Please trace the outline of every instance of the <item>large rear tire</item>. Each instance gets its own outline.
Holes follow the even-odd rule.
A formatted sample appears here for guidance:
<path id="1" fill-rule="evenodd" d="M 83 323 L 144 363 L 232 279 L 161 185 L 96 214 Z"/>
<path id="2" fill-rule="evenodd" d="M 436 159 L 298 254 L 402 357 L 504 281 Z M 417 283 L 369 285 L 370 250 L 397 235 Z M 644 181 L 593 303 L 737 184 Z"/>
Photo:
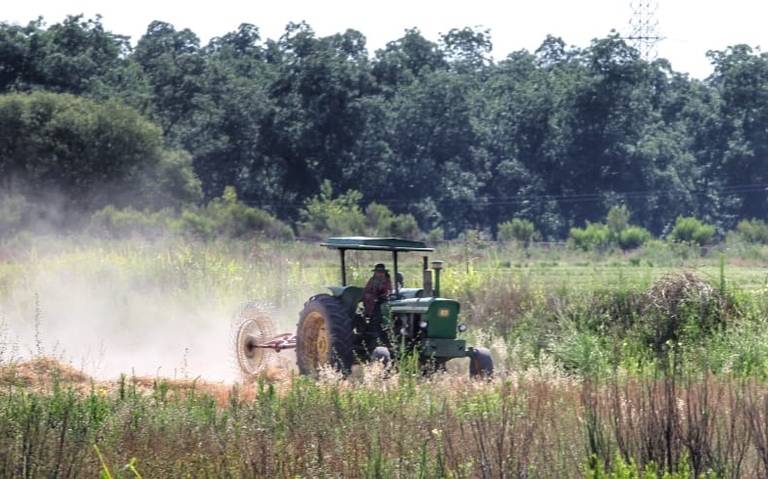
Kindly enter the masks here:
<path id="1" fill-rule="evenodd" d="M 323 366 L 329 366 L 345 374 L 350 373 L 354 358 L 354 340 L 353 319 L 341 299 L 328 295 L 318 295 L 308 300 L 300 315 L 297 331 L 297 344 L 296 351 L 297 365 L 301 374 L 315 376 Z"/>

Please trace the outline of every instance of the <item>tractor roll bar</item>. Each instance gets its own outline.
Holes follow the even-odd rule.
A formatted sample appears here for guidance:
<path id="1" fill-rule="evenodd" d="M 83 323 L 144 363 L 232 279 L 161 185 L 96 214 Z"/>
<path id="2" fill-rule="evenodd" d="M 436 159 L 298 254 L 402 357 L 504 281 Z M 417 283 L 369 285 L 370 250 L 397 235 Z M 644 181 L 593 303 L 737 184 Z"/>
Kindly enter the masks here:
<path id="1" fill-rule="evenodd" d="M 341 270 L 341 286 L 346 286 L 346 274 L 345 249 L 339 249 L 340 254 Z"/>
<path id="2" fill-rule="evenodd" d="M 399 297 L 399 282 L 397 281 L 398 267 L 398 254 L 396 250 L 392 250 L 393 256 L 393 268 L 395 287 L 395 293 L 396 297 Z"/>
<path id="3" fill-rule="evenodd" d="M 393 238 L 380 238 L 356 236 L 358 237 L 336 237 L 328 238 L 321 246 L 338 249 L 340 253 L 341 267 L 341 282 L 342 286 L 347 286 L 346 264 L 345 255 L 346 250 L 392 251 L 393 255 L 393 265 L 395 284 L 395 294 L 399 296 L 399 283 L 397 282 L 398 266 L 398 252 L 431 252 L 435 250 L 426 246 L 425 242 Z"/>

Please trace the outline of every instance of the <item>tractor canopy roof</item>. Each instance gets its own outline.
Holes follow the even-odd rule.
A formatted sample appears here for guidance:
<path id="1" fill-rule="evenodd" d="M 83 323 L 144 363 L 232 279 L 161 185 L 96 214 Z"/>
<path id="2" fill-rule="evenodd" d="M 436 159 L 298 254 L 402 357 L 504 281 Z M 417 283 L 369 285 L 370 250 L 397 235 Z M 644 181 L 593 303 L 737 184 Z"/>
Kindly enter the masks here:
<path id="1" fill-rule="evenodd" d="M 337 249 L 346 250 L 368 250 L 391 251 L 400 251 L 405 252 L 410 251 L 429 252 L 434 251 L 433 248 L 429 248 L 424 242 L 395 238 L 357 237 L 333 237 L 327 239 L 321 246 Z"/>

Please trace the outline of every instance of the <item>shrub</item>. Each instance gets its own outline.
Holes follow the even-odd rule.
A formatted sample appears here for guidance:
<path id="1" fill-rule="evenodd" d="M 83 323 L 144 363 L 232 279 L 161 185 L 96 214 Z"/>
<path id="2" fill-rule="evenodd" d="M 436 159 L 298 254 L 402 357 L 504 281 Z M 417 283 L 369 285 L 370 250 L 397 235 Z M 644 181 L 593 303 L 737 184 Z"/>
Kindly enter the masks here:
<path id="1" fill-rule="evenodd" d="M 618 240 L 619 246 L 624 250 L 634 249 L 642 246 L 652 238 L 652 236 L 650 232 L 644 228 L 637 226 L 628 226 L 619 233 Z"/>
<path id="2" fill-rule="evenodd" d="M 737 233 L 741 238 L 743 240 L 750 243 L 764 244 L 768 244 L 768 223 L 762 220 L 754 219 L 750 220 L 743 220 L 739 222 L 736 228 Z"/>
<path id="3" fill-rule="evenodd" d="M 226 186 L 222 196 L 211 201 L 203 210 L 203 214 L 213 220 L 216 236 L 224 236 L 232 238 L 242 238 L 252 236 L 262 236 L 274 239 L 292 239 L 293 235 L 291 229 L 285 224 L 278 220 L 266 211 L 246 205 L 238 200 L 235 188 L 231 186 Z"/>
<path id="4" fill-rule="evenodd" d="M 365 211 L 366 221 L 366 233 L 373 236 L 390 236 L 408 238 L 420 238 L 422 235 L 415 217 L 409 214 L 396 215 L 386 206 L 374 202 L 369 204 Z"/>
<path id="5" fill-rule="evenodd" d="M 329 235 L 337 235 L 360 234 L 365 230 L 366 218 L 358 205 L 363 195 L 357 191 L 351 190 L 334 198 L 332 185 L 330 181 L 326 180 L 322 184 L 320 193 L 306 201 L 304 208 L 300 211 L 301 220 L 299 224 L 299 230 L 302 236 L 318 238 Z"/>
<path id="6" fill-rule="evenodd" d="M 211 239 L 217 237 L 239 238 L 260 237 L 275 239 L 288 240 L 293 238 L 293 233 L 290 227 L 267 212 L 244 204 L 238 200 L 234 187 L 226 187 L 222 196 L 211 201 L 208 205 L 198 208 L 186 208 L 176 217 L 170 209 L 156 211 L 139 211 L 132 208 L 118 209 L 110 205 L 94 213 L 91 218 L 88 229 L 91 233 L 115 238 L 136 235 L 147 237 L 155 237 L 172 232 L 201 239 Z"/>
<path id="7" fill-rule="evenodd" d="M 307 200 L 304 209 L 300 212 L 301 218 L 298 229 L 303 237 L 318 238 L 331 235 L 357 235 L 390 236 L 410 238 L 418 238 L 422 236 L 415 217 L 409 214 L 395 214 L 386 206 L 374 202 L 368 205 L 363 214 L 360 205 L 363 195 L 354 189 L 335 197 L 330 181 L 326 180 L 322 184 L 320 194 Z"/>
<path id="8" fill-rule="evenodd" d="M 419 238 L 423 236 L 423 235 L 414 216 L 410 214 L 404 214 L 400 215 L 396 215 L 391 227 L 391 236 L 412 239 Z"/>
<path id="9" fill-rule="evenodd" d="M 215 221 L 211 218 L 205 215 L 200 210 L 196 211 L 185 209 L 174 223 L 174 229 L 178 232 L 185 235 L 195 237 L 201 239 L 212 239 L 216 234 L 217 230 Z"/>
<path id="10" fill-rule="evenodd" d="M 695 244 L 702 246 L 709 244 L 713 241 L 716 231 L 714 226 L 704 223 L 698 219 L 693 217 L 683 217 L 678 217 L 669 237 L 673 242 Z"/>
<path id="11" fill-rule="evenodd" d="M 435 227 L 429 231 L 426 235 L 426 241 L 431 244 L 435 244 L 444 241 L 445 235 L 443 227 Z"/>
<path id="12" fill-rule="evenodd" d="M 564 337 L 557 337 L 550 346 L 555 357 L 566 370 L 577 372 L 586 376 L 596 376 L 608 370 L 608 354 L 606 350 L 605 339 L 590 331 L 578 331 L 574 325 L 565 325 Z"/>
<path id="13" fill-rule="evenodd" d="M 148 166 L 136 177 L 135 186 L 125 193 L 126 198 L 121 202 L 139 207 L 164 206 L 176 208 L 191 204 L 198 204 L 202 198 L 202 190 L 201 183 L 194 170 L 191 155 L 185 151 L 177 150 L 163 151 L 157 163 Z"/>
<path id="14" fill-rule="evenodd" d="M 365 211 L 366 223 L 367 228 L 370 234 L 376 236 L 386 236 L 390 235 L 393 224 L 395 220 L 395 216 L 389 208 L 383 205 L 374 202 L 369 204 Z"/>
<path id="15" fill-rule="evenodd" d="M 570 232 L 571 241 L 577 247 L 585 251 L 598 250 L 606 250 L 617 245 L 624 250 L 634 249 L 642 246 L 652 238 L 651 233 L 643 227 L 631 225 L 629 221 L 631 214 L 625 205 L 611 207 L 607 214 L 605 224 L 588 222 L 586 228 L 572 228 Z"/>
<path id="16" fill-rule="evenodd" d="M 569 236 L 573 243 L 576 247 L 585 251 L 600 250 L 605 250 L 611 246 L 611 235 L 607 226 L 600 223 L 591 223 L 587 222 L 586 228 L 571 228 Z"/>
<path id="17" fill-rule="evenodd" d="M 540 235 L 532 221 L 518 218 L 513 218 L 512 220 L 501 223 L 498 227 L 497 237 L 499 241 L 505 242 L 516 241 L 522 244 L 526 247 L 533 241 L 540 239 Z"/>
<path id="18" fill-rule="evenodd" d="M 119 209 L 111 205 L 97 211 L 92 215 L 87 229 L 92 234 L 114 238 L 118 238 L 136 235 L 147 237 L 157 237 L 168 233 L 172 213 L 168 210 L 162 210 L 158 212 L 144 211 L 139 211 L 132 208 Z"/>

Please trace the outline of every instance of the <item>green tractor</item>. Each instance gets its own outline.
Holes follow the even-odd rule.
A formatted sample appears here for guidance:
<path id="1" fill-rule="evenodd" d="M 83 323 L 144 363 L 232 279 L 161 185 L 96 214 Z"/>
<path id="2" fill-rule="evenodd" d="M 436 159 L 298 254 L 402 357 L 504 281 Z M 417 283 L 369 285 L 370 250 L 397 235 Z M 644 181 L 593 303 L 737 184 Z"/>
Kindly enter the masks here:
<path id="1" fill-rule="evenodd" d="M 245 373 L 252 372 L 264 359 L 264 350 L 295 349 L 297 365 L 301 374 L 316 375 L 322 367 L 329 366 L 345 374 L 351 371 L 352 365 L 372 361 L 379 361 L 385 364 L 396 363 L 407 354 L 415 355 L 424 371 L 442 370 L 449 359 L 470 357 L 469 373 L 473 377 L 490 377 L 493 372 L 493 362 L 488 349 L 467 346 L 465 340 L 456 337 L 467 328 L 459 322 L 460 305 L 458 301 L 440 297 L 440 275 L 443 265 L 441 261 L 434 261 L 430 264 L 426 253 L 434 251 L 423 242 L 392 238 L 336 237 L 327 240 L 322 246 L 338 250 L 340 259 L 341 285 L 329 287 L 330 294 L 319 294 L 308 298 L 300 314 L 296 332 L 270 337 L 265 333 L 267 326 L 252 320 L 260 316 L 252 309 L 244 309 L 245 316 L 236 338 L 239 364 Z M 363 304 L 364 288 L 347 284 L 346 251 L 367 251 L 391 253 L 394 282 L 392 291 L 388 298 L 379 299 L 375 315 L 364 315 Z M 405 288 L 399 269 L 399 260 L 402 253 L 422 253 L 423 286 Z"/>

